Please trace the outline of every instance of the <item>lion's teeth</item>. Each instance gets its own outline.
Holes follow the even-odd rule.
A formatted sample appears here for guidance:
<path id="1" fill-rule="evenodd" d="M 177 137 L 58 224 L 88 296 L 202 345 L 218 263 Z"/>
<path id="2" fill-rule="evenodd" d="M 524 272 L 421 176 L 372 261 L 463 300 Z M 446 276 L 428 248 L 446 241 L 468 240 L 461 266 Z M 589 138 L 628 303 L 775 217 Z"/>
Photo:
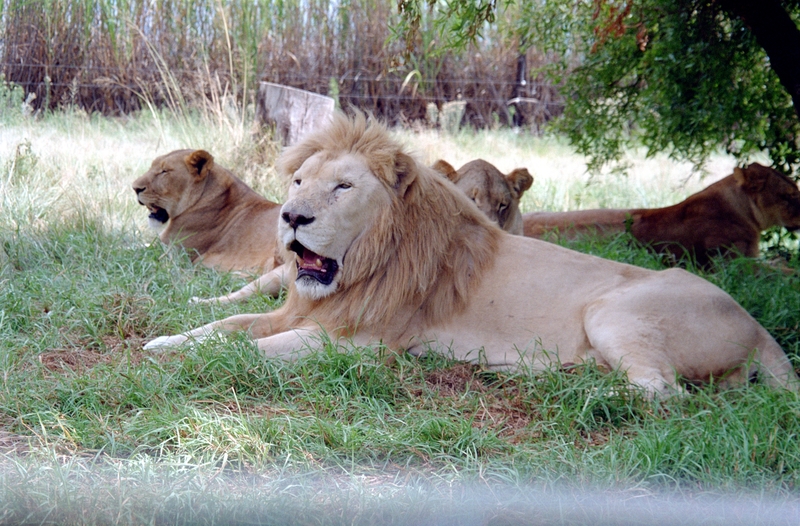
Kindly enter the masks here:
<path id="1" fill-rule="evenodd" d="M 323 262 L 322 261 L 320 258 L 317 258 L 315 262 L 316 266 L 318 267 L 322 267 Z"/>

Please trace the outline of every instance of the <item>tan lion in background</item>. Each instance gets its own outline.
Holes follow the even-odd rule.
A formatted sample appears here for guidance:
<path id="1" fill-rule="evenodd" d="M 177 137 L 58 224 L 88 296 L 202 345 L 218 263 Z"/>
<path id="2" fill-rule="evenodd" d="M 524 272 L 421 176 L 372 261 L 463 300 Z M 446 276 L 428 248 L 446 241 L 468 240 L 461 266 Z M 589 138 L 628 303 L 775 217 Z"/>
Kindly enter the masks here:
<path id="1" fill-rule="evenodd" d="M 656 272 L 572 251 L 547 242 L 504 233 L 447 180 L 407 155 L 382 126 L 359 115 L 350 120 L 339 113 L 330 125 L 284 151 L 278 167 L 290 180 L 288 198 L 281 211 L 279 231 L 282 245 L 293 255 L 295 265 L 285 305 L 273 312 L 234 316 L 179 335 L 160 337 L 146 344 L 145 349 L 163 348 L 209 337 L 217 331 L 247 330 L 267 357 L 293 358 L 311 352 L 328 335 L 332 340 L 367 345 L 379 343 L 417 355 L 429 352 L 443 352 L 457 359 L 483 363 L 491 369 L 544 368 L 561 363 L 591 361 L 605 367 L 625 370 L 630 382 L 652 395 L 680 391 L 679 379 L 700 383 L 716 378 L 723 385 L 745 383 L 756 371 L 771 385 L 797 390 L 799 382 L 786 355 L 767 331 L 725 292 L 699 277 L 678 269 Z"/>
<path id="2" fill-rule="evenodd" d="M 622 232 L 627 228 L 636 239 L 658 251 L 672 254 L 677 260 L 688 252 L 701 265 L 707 265 L 711 257 L 720 253 L 729 258 L 739 254 L 757 258 L 761 231 L 774 226 L 783 226 L 792 231 L 800 228 L 800 190 L 789 178 L 771 168 L 754 163 L 744 168 L 735 167 L 733 173 L 677 204 L 668 207 L 652 209 L 606 209 L 560 212 L 531 212 L 523 215 L 524 235 L 541 239 L 549 233 L 571 237 L 589 232 L 607 235 Z"/>
<path id="3" fill-rule="evenodd" d="M 281 288 L 284 272 L 277 232 L 277 226 L 281 205 L 268 200 L 257 193 L 226 169 L 215 163 L 212 155 L 205 150 L 175 150 L 156 158 L 147 172 L 132 183 L 138 202 L 150 211 L 149 219 L 150 225 L 160 231 L 160 239 L 167 244 L 175 243 L 185 247 L 192 261 L 224 271 L 237 271 L 243 273 L 268 273 L 260 278 L 259 286 L 266 294 L 277 295 Z"/>
<path id="4" fill-rule="evenodd" d="M 484 214 L 499 225 L 502 229 L 512 234 L 523 235 L 523 224 L 522 215 L 519 208 L 520 197 L 532 186 L 533 178 L 526 168 L 518 168 L 504 176 L 493 164 L 481 159 L 477 159 L 467 163 L 457 170 L 444 160 L 438 160 L 432 167 L 443 174 L 449 179 L 473 201 Z"/>

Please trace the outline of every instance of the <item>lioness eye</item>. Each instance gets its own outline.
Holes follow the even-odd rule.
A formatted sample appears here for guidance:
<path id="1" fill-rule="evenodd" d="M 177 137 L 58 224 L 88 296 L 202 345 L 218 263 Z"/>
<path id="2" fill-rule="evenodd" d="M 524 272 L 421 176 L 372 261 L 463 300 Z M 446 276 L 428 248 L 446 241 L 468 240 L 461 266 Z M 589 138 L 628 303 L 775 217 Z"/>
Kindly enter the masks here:
<path id="1" fill-rule="evenodd" d="M 337 185 L 335 189 L 338 190 L 343 190 L 348 189 L 352 187 L 352 185 L 348 183 L 341 183 Z"/>
<path id="2" fill-rule="evenodd" d="M 300 178 L 296 178 L 293 180 L 293 184 L 296 186 L 300 186 L 301 182 L 301 180 Z"/>

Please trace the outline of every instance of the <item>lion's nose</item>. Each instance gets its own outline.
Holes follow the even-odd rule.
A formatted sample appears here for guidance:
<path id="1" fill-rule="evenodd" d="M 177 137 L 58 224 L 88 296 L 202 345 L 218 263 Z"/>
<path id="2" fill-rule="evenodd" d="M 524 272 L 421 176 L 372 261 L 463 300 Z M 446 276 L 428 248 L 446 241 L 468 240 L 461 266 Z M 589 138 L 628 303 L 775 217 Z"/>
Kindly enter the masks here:
<path id="1" fill-rule="evenodd" d="M 146 189 L 142 187 L 133 187 L 134 190 L 137 195 L 138 195 L 143 191 Z"/>
<path id="2" fill-rule="evenodd" d="M 282 212 L 282 219 L 289 224 L 292 229 L 296 229 L 298 226 L 305 225 L 309 224 L 313 222 L 315 218 L 313 216 L 309 217 L 301 214 L 290 212 Z"/>

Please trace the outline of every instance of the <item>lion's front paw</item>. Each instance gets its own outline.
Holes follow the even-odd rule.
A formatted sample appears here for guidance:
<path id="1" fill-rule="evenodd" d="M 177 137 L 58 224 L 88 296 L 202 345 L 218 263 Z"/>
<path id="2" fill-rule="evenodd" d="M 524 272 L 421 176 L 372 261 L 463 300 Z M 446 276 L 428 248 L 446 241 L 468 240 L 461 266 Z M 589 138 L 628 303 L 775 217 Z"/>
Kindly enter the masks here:
<path id="1" fill-rule="evenodd" d="M 202 298 L 195 296 L 189 300 L 189 304 L 192 305 L 204 304 L 221 305 L 227 304 L 237 300 L 235 298 L 231 299 L 231 296 L 224 296 L 208 298 Z"/>
<path id="2" fill-rule="evenodd" d="M 187 336 L 179 335 L 173 336 L 164 336 L 156 338 L 144 345 L 143 350 L 161 350 L 180 345 L 188 340 Z"/>
<path id="3" fill-rule="evenodd" d="M 194 296 L 188 300 L 189 305 L 203 304 L 207 304 L 215 302 L 215 298 L 208 299 L 202 298 L 195 296 Z"/>

